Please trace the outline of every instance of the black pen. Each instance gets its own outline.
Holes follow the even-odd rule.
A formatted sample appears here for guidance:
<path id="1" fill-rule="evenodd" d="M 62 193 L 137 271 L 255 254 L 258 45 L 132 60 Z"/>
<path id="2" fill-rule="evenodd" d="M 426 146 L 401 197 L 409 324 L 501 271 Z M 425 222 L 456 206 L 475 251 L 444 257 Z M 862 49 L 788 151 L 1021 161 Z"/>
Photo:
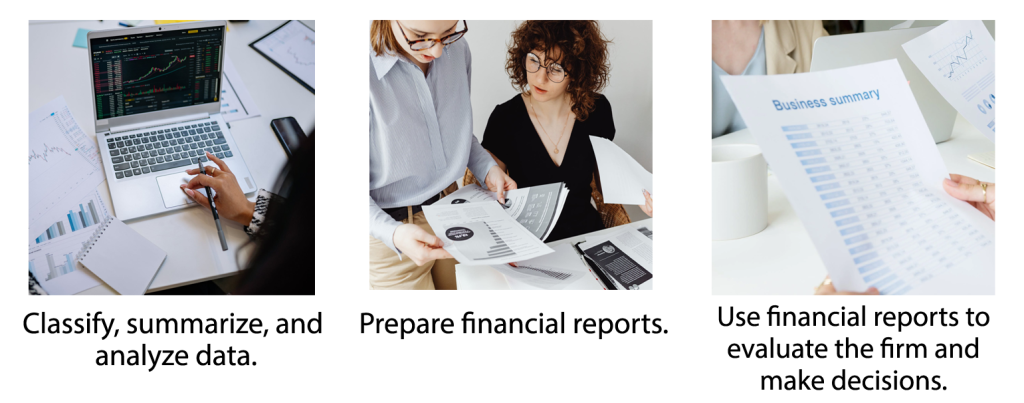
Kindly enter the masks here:
<path id="1" fill-rule="evenodd" d="M 222 246 L 222 250 L 227 251 L 228 247 L 225 237 L 217 211 L 210 187 L 209 186 L 205 186 L 206 193 L 212 212 L 217 228 L 220 241 Z M 205 168 L 200 160 L 199 165 L 200 173 L 206 175 Z"/>

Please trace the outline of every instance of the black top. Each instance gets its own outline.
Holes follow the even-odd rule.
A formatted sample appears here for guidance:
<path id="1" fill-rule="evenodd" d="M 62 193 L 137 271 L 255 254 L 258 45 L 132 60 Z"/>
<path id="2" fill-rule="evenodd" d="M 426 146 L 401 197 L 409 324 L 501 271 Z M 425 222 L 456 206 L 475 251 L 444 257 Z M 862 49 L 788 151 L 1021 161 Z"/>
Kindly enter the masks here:
<path id="1" fill-rule="evenodd" d="M 505 163 L 511 178 L 522 188 L 560 182 L 564 182 L 570 191 L 558 221 L 546 242 L 567 238 L 599 230 L 604 228 L 600 215 L 591 204 L 591 184 L 596 165 L 596 161 L 589 135 L 613 140 L 615 131 L 610 104 L 603 95 L 597 96 L 594 109 L 585 121 L 576 121 L 564 150 L 560 150 L 564 155 L 560 167 L 553 162 L 546 151 L 545 144 L 533 125 L 525 104 L 519 94 L 508 101 L 495 107 L 489 118 L 481 145 Z"/>

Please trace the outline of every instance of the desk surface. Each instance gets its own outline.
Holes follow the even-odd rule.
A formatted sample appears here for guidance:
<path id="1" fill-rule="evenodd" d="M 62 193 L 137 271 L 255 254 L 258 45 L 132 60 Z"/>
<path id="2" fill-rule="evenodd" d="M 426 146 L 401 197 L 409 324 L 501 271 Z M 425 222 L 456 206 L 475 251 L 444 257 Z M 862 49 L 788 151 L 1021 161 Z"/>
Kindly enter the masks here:
<path id="1" fill-rule="evenodd" d="M 820 284 L 827 272 L 806 230 L 783 192 L 776 177 L 769 173 L 768 184 L 768 226 L 762 232 L 742 239 L 712 242 L 712 294 L 717 295 L 754 295 L 811 294 L 816 286 Z M 959 115 L 954 126 L 951 140 L 936 145 L 949 171 L 989 182 L 995 182 L 995 170 L 968 159 L 969 154 L 994 151 L 994 145 Z M 711 140 L 713 145 L 737 143 L 756 143 L 747 129 Z"/>
<path id="2" fill-rule="evenodd" d="M 293 116 L 308 134 L 313 129 L 315 120 L 315 96 L 247 45 L 280 25 L 285 21 L 252 21 L 231 24 L 225 38 L 227 54 L 232 60 L 261 113 L 259 117 L 231 122 L 229 126 L 239 149 L 259 187 L 272 190 L 287 156 L 270 127 L 270 120 L 280 117 Z M 190 208 L 130 221 L 128 225 L 167 252 L 168 257 L 154 279 L 149 291 L 156 291 L 228 276 L 236 273 L 241 265 L 236 259 L 236 251 L 249 240 L 240 225 L 224 221 L 224 229 L 229 245 L 229 251 L 221 251 L 215 225 L 204 208 Z M 36 22 L 30 24 L 29 95 L 28 111 L 38 108 L 57 97 L 63 95 L 72 113 L 85 132 L 95 139 L 92 111 L 87 49 L 73 47 L 72 43 L 79 28 L 94 30 L 118 28 L 117 20 L 93 21 Z M 82 294 L 113 294 L 113 290 L 102 284 Z M 108 187 L 105 181 L 99 188 L 106 203 L 111 206 Z M 314 29 L 314 21 L 302 21 Z M 142 25 L 152 25 L 151 20 Z"/>
<path id="3" fill-rule="evenodd" d="M 456 266 L 456 276 L 457 286 L 459 290 L 509 290 L 510 288 L 504 275 L 497 270 L 489 266 L 473 266 L 460 264 Z M 649 218 L 644 220 L 634 222 L 621 226 L 609 228 L 594 232 L 560 240 L 548 243 L 546 244 L 552 247 L 563 244 L 584 241 L 586 237 L 598 235 L 623 229 L 623 227 L 632 228 L 637 228 L 645 226 L 654 231 L 653 218 Z"/>

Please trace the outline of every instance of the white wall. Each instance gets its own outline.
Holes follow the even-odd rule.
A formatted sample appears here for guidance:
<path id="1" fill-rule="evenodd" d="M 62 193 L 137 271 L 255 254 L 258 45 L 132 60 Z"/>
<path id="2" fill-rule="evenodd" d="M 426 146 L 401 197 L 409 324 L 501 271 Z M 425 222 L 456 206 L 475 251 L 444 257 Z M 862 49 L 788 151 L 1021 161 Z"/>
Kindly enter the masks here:
<path id="1" fill-rule="evenodd" d="M 608 84 L 603 92 L 611 103 L 616 130 L 615 142 L 648 170 L 653 172 L 652 123 L 652 21 L 599 21 L 604 36 L 613 42 L 609 46 L 611 70 Z M 488 117 L 496 105 L 505 102 L 518 92 L 513 88 L 504 67 L 508 45 L 511 41 L 511 34 L 521 21 L 468 21 L 469 31 L 464 39 L 469 42 L 472 53 L 472 102 L 474 122 L 474 133 L 478 139 L 482 138 Z M 626 206 L 633 221 L 648 218 L 637 206 Z"/>
<path id="2" fill-rule="evenodd" d="M 906 21 L 904 20 L 864 20 L 864 32 L 870 32 L 881 31 L 890 29 L 893 26 Z M 911 27 L 918 28 L 916 27 L 938 26 L 945 22 L 947 20 L 915 20 Z M 995 38 L 995 20 L 983 20 L 983 22 L 988 29 L 991 35 Z"/>

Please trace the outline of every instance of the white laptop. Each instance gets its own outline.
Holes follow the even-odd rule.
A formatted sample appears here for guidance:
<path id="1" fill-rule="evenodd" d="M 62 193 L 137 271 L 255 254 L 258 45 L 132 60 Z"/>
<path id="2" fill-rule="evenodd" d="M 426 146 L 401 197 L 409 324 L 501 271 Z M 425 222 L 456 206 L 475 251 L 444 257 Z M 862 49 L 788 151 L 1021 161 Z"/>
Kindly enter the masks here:
<path id="1" fill-rule="evenodd" d="M 221 115 L 219 98 L 225 43 L 226 25 L 224 21 L 206 21 L 88 32 L 88 47 L 95 129 L 116 216 L 123 221 L 195 205 L 179 188 L 189 177 L 184 170 L 198 167 L 199 163 L 215 165 L 204 156 L 208 150 L 229 165 L 244 193 L 253 193 L 258 189 Z"/>
<path id="2" fill-rule="evenodd" d="M 813 49 L 810 71 L 820 71 L 852 66 L 897 58 L 934 140 L 938 143 L 948 140 L 951 136 L 953 125 L 958 113 L 937 91 L 909 58 L 902 47 L 903 44 L 929 31 L 935 27 L 922 27 L 920 28 L 900 29 L 875 32 L 850 34 L 822 37 L 816 40 Z"/>

